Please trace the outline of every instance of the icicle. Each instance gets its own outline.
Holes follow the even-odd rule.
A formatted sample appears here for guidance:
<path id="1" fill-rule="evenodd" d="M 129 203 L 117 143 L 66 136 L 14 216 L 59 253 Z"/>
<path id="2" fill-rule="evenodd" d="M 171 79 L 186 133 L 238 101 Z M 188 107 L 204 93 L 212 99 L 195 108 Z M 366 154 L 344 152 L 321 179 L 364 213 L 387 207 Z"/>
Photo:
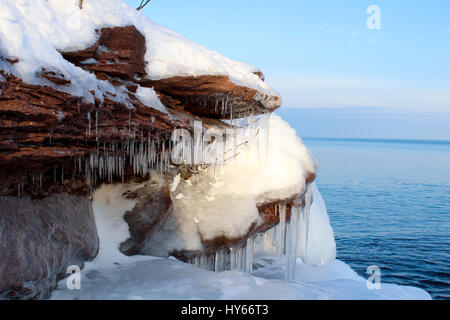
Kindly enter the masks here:
<path id="1" fill-rule="evenodd" d="M 131 109 L 129 112 L 129 115 L 128 128 L 129 126 L 128 131 L 131 132 Z"/>
<path id="2" fill-rule="evenodd" d="M 203 252 L 200 257 L 200 267 L 203 269 L 207 269 L 207 258 L 205 254 Z"/>
<path id="3" fill-rule="evenodd" d="M 214 271 L 215 267 L 215 256 L 213 255 L 209 255 L 211 256 L 207 256 L 207 261 L 208 267 L 207 265 L 207 270 Z"/>
<path id="4" fill-rule="evenodd" d="M 91 135 L 91 112 L 89 112 L 87 113 L 88 121 L 88 137 L 92 136 Z"/>
<path id="5" fill-rule="evenodd" d="M 229 97 L 227 93 L 225 104 L 225 115 L 227 113 L 228 103 Z"/>
<path id="6" fill-rule="evenodd" d="M 242 270 L 242 247 L 234 247 L 233 251 L 235 251 L 234 256 L 235 254 L 235 260 L 236 266 L 235 264 L 235 269 L 240 270 Z"/>
<path id="7" fill-rule="evenodd" d="M 276 242 L 277 252 L 277 261 L 278 265 L 281 265 L 282 259 L 283 253 L 284 255 L 285 244 L 285 240 L 286 218 L 286 206 L 284 205 L 278 205 L 279 215 L 279 223 L 277 227 L 277 238 Z"/>
<path id="8" fill-rule="evenodd" d="M 254 253 L 255 247 L 255 236 L 252 236 L 247 239 L 245 263 L 245 271 L 249 273 L 251 273 L 253 270 Z"/>
<path id="9" fill-rule="evenodd" d="M 287 280 L 293 280 L 295 276 L 295 272 L 297 255 L 297 247 L 299 239 L 298 239 L 300 220 L 299 222 L 300 214 L 300 207 L 292 207 L 291 210 L 290 220 L 288 226 L 288 232 L 286 237 L 287 241 L 287 247 L 286 251 L 287 256 L 286 277 Z"/>
<path id="10" fill-rule="evenodd" d="M 220 250 L 216 250 L 215 257 L 215 262 L 214 271 L 218 272 L 223 271 L 223 267 L 224 253 L 222 249 L 218 249 Z"/>
<path id="11" fill-rule="evenodd" d="M 97 139 L 98 142 L 98 112 L 96 109 L 96 132 L 95 130 Z"/>
<path id="12" fill-rule="evenodd" d="M 230 270 L 233 270 L 237 268 L 236 253 L 236 249 L 235 247 L 231 247 L 230 250 Z"/>
<path id="13" fill-rule="evenodd" d="M 302 251 L 304 255 L 305 254 L 307 253 L 308 244 L 309 232 L 309 227 L 310 209 L 312 201 L 312 197 L 311 186 L 308 186 L 307 191 L 305 195 L 305 207 L 303 211 L 303 216 L 302 218 L 304 226 L 304 247 Z"/>

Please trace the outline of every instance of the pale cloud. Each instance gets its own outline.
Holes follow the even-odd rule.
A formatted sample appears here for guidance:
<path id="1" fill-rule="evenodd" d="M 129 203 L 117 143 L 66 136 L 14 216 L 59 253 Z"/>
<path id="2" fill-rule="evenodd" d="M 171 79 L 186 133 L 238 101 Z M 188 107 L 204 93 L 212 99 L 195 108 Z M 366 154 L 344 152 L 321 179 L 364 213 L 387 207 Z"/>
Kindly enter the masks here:
<path id="1" fill-rule="evenodd" d="M 289 76 L 271 77 L 270 84 L 279 91 L 283 98 L 283 105 L 287 107 L 310 108 L 355 107 L 376 107 L 397 109 L 403 111 L 442 112 L 450 112 L 450 90 L 427 88 L 419 88 L 402 82 L 382 80 L 366 77 L 299 75 L 297 76 Z"/>
<path id="2" fill-rule="evenodd" d="M 364 32 L 356 30 L 352 31 L 348 34 L 352 37 L 354 37 L 359 36 L 363 34 L 364 34 Z"/>

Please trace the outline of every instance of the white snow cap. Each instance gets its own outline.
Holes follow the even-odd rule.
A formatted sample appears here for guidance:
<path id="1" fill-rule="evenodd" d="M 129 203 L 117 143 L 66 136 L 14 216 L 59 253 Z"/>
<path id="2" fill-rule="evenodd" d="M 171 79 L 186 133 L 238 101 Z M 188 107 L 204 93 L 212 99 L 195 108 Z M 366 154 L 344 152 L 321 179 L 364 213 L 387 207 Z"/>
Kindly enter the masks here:
<path id="1" fill-rule="evenodd" d="M 94 44 L 98 37 L 96 30 L 106 27 L 126 26 L 133 25 L 145 36 L 147 45 L 145 59 L 147 63 L 147 77 L 154 80 L 176 76 L 227 75 L 236 84 L 252 88 L 269 97 L 280 96 L 254 74 L 258 69 L 247 64 L 228 59 L 216 52 L 209 50 L 186 39 L 176 33 L 153 22 L 121 0 L 106 0 L 84 1 L 83 8 L 79 10 L 79 0 L 1 0 L 0 5 L 0 54 L 21 60 L 14 67 L 14 73 L 28 83 L 54 85 L 46 80 L 36 78 L 35 74 L 43 67 L 62 73 L 73 82 L 69 87 L 59 87 L 60 90 L 67 91 L 73 95 L 86 97 L 89 101 L 94 101 L 89 91 L 93 89 L 100 100 L 107 91 L 118 94 L 108 82 L 96 80 L 95 76 L 75 66 L 64 59 L 58 51 L 70 51 L 84 49 Z"/>

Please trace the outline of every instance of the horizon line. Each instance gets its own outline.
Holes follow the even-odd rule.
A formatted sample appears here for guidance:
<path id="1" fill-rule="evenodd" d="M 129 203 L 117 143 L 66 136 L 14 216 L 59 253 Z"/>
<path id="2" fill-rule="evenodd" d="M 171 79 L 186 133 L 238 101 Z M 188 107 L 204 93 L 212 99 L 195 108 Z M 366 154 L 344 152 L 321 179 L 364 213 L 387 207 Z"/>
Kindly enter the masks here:
<path id="1" fill-rule="evenodd" d="M 418 143 L 425 143 L 446 144 L 450 144 L 450 140 L 434 139 L 420 139 L 398 138 L 362 138 L 340 137 L 301 137 L 301 139 L 306 140 L 321 140 L 344 141 L 349 141 L 380 142 L 395 142 Z"/>

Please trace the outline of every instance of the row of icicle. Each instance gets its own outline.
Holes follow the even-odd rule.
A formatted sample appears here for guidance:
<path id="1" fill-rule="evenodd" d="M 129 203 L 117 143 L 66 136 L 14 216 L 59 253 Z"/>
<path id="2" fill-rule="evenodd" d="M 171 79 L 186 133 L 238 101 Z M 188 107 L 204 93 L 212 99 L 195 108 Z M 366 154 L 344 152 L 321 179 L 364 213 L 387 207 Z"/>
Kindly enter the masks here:
<path id="1" fill-rule="evenodd" d="M 265 250 L 270 250 L 273 246 L 276 251 L 276 261 L 278 266 L 284 269 L 286 280 L 293 280 L 295 276 L 295 271 L 297 259 L 307 252 L 308 244 L 308 235 L 310 210 L 312 199 L 312 194 L 309 186 L 306 193 L 303 196 L 304 207 L 296 206 L 291 207 L 290 220 L 286 219 L 286 204 L 280 204 L 276 205 L 276 213 L 279 217 L 279 223 L 273 228 L 263 233 L 250 236 L 244 245 L 225 247 L 217 250 L 214 254 L 208 255 L 204 253 L 195 257 L 187 261 L 201 268 L 217 272 L 236 269 L 251 273 L 254 267 L 255 249 L 257 244 L 264 243 Z"/>
<path id="2" fill-rule="evenodd" d="M 132 128 L 131 113 L 129 119 L 129 128 L 132 138 L 125 139 L 121 142 L 110 143 L 102 143 L 98 141 L 98 111 L 95 115 L 95 132 L 97 143 L 97 151 L 87 155 L 80 155 L 74 156 L 74 169 L 72 173 L 72 179 L 77 175 L 85 176 L 88 187 L 92 187 L 101 181 L 111 182 L 116 179 L 123 182 L 126 168 L 131 165 L 135 176 L 149 177 L 151 170 L 162 174 L 168 172 L 170 163 L 173 145 L 167 135 L 162 141 L 157 137 L 152 139 L 149 135 L 148 139 L 143 137 L 143 132 L 136 132 L 136 127 Z M 237 130 L 241 130 L 247 138 L 235 143 L 228 150 L 218 150 L 217 154 L 223 153 L 212 166 L 221 165 L 232 162 L 237 153 L 237 148 L 254 140 L 259 143 L 258 129 L 268 130 L 268 122 L 270 115 L 266 114 L 258 118 L 250 112 L 247 118 L 227 120 L 225 122 Z M 91 112 L 87 112 L 88 126 L 86 130 L 86 139 L 91 138 L 92 124 Z M 17 185 L 17 193 L 20 198 L 24 193 L 25 179 L 21 179 Z M 56 177 L 57 166 L 54 168 L 54 183 L 61 180 L 61 185 L 65 182 L 64 170 L 61 166 L 61 178 Z M 39 173 L 39 186 L 42 187 L 43 173 Z M 35 180 L 35 173 L 31 175 L 32 185 L 36 185 Z M 205 142 L 202 137 L 201 149 L 205 147 Z M 152 116 L 152 127 L 156 119 Z M 50 140 L 53 134 L 50 130 Z M 224 108 L 228 105 L 224 101 Z M 204 163 L 201 163 L 202 167 L 206 167 Z M 250 132 L 247 137 L 246 131 Z M 99 147 L 103 144 L 103 148 Z"/>
<path id="3" fill-rule="evenodd" d="M 76 176 L 84 176 L 87 184 L 90 188 L 97 185 L 98 181 L 106 181 L 111 182 L 115 179 L 119 179 L 124 182 L 125 171 L 129 165 L 133 169 L 133 175 L 143 177 L 150 176 L 150 171 L 162 174 L 168 172 L 170 161 L 170 145 L 167 138 L 162 141 L 158 138 L 152 139 L 150 137 L 146 140 L 142 138 L 140 141 L 130 140 L 124 140 L 123 142 L 107 143 L 103 143 L 103 147 L 100 149 L 100 143 L 97 144 L 97 151 L 93 152 L 88 155 L 77 155 L 73 157 L 73 161 L 72 180 Z M 64 180 L 69 177 L 64 172 L 64 167 L 55 166 L 53 170 L 53 183 L 55 184 L 60 181 L 63 186 Z M 41 171 L 39 174 L 31 174 L 28 182 L 32 185 L 42 188 L 44 175 Z M 25 179 L 21 179 L 18 183 L 17 192 L 19 198 L 24 194 Z"/>

